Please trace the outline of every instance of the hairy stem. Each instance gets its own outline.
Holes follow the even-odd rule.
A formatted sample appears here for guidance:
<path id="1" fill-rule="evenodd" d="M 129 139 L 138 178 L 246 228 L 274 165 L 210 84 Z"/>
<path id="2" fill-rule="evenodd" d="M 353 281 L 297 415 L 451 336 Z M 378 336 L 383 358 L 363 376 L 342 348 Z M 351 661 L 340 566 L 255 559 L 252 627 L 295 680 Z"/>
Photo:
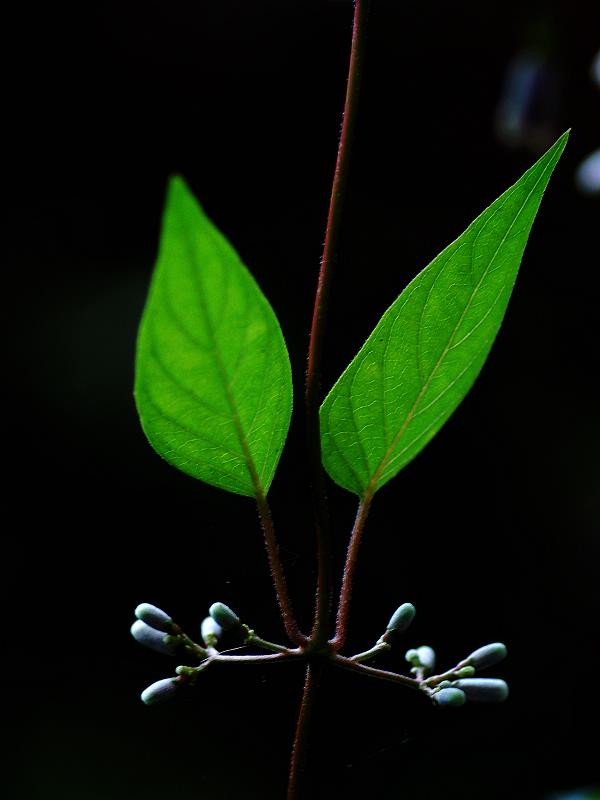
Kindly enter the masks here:
<path id="1" fill-rule="evenodd" d="M 321 397 L 321 371 L 326 315 L 334 262 L 337 254 L 341 224 L 343 200 L 347 184 L 350 158 L 350 146 L 355 126 L 365 37 L 368 0 L 355 0 L 351 52 L 342 124 L 328 214 L 324 246 L 315 298 L 308 354 L 305 394 L 307 437 L 317 538 L 318 577 L 315 610 L 315 617 L 312 638 L 319 644 L 327 640 L 332 595 L 331 550 L 324 472 L 322 467 L 319 416 L 319 408 Z"/>
<path id="2" fill-rule="evenodd" d="M 419 689 L 421 685 L 420 681 L 407 676 L 357 663 L 353 660 L 337 654 L 332 661 L 332 663 L 344 669 L 369 677 L 378 678 L 378 679 L 401 684 L 412 689 Z"/>
<path id="3" fill-rule="evenodd" d="M 373 495 L 368 492 L 359 504 L 347 552 L 338 607 L 335 637 L 332 641 L 334 649 L 339 650 L 345 642 L 347 634 L 347 627 L 353 583 L 360 542 L 370 507 Z"/>
<path id="4" fill-rule="evenodd" d="M 287 795 L 287 800 L 300 800 L 306 761 L 310 722 L 316 694 L 322 670 L 322 665 L 308 662 L 306 668 L 304 688 L 299 710 L 291 759 Z"/>
<path id="5" fill-rule="evenodd" d="M 391 651 L 391 646 L 385 642 L 381 642 L 374 645 L 373 647 L 366 651 L 353 655 L 350 660 L 354 662 L 363 662 L 372 658 L 381 653 Z"/>
<path id="6" fill-rule="evenodd" d="M 264 537 L 268 558 L 270 570 L 285 631 L 292 642 L 299 646 L 306 642 L 306 638 L 300 631 L 294 613 L 287 587 L 285 576 L 281 562 L 269 505 L 265 496 L 261 493 L 257 493 L 256 497 L 259 515 Z"/>
<path id="7" fill-rule="evenodd" d="M 219 653 L 211 657 L 211 661 L 215 662 L 234 663 L 261 663 L 279 661 L 283 661 L 289 658 L 292 658 L 297 655 L 290 651 L 287 655 L 282 653 L 274 654 L 248 655 L 228 655 Z"/>
<path id="8" fill-rule="evenodd" d="M 289 648 L 280 645 L 263 639 L 255 634 L 254 631 L 249 630 L 248 634 L 245 640 L 245 645 L 253 645 L 261 648 L 267 650 L 278 653 L 288 654 L 292 652 Z"/>

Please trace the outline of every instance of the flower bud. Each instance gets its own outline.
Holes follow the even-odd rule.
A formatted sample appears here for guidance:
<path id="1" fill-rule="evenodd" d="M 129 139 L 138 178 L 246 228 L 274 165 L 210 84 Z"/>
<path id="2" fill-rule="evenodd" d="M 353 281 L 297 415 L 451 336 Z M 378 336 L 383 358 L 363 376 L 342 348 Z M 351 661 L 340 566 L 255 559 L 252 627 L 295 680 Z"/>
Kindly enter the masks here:
<path id="1" fill-rule="evenodd" d="M 207 647 L 215 647 L 221 637 L 223 632 L 222 627 L 210 616 L 205 618 L 201 624 L 201 636 L 203 641 Z"/>
<path id="2" fill-rule="evenodd" d="M 438 705 L 442 707 L 456 707 L 464 705 L 466 701 L 465 693 L 459 689 L 455 688 L 444 688 L 433 695 L 432 700 Z"/>
<path id="3" fill-rule="evenodd" d="M 141 620 L 137 619 L 131 627 L 131 633 L 134 639 L 142 645 L 161 653 L 168 655 L 174 655 L 174 649 L 173 645 L 167 642 L 168 636 L 163 632 L 151 627 Z"/>
<path id="4" fill-rule="evenodd" d="M 178 690 L 179 680 L 176 678 L 166 678 L 153 683 L 142 692 L 141 697 L 142 701 L 147 705 L 153 705 L 162 703 L 172 699 Z"/>
<path id="5" fill-rule="evenodd" d="M 466 666 L 459 669 L 454 673 L 457 678 L 470 678 L 474 676 L 476 671 L 474 667 L 470 666 Z"/>
<path id="6" fill-rule="evenodd" d="M 465 693 L 467 700 L 477 702 L 502 702 L 508 697 L 509 689 L 505 681 L 498 679 L 476 678 L 467 678 L 458 680 L 453 682 L 453 687 L 459 689 Z"/>
<path id="7" fill-rule="evenodd" d="M 405 654 L 406 661 L 412 664 L 412 668 L 411 672 L 415 672 L 419 669 L 423 669 L 427 671 L 431 671 L 435 665 L 436 654 L 430 646 L 422 646 L 415 649 L 409 649 Z"/>
<path id="8" fill-rule="evenodd" d="M 209 610 L 210 617 L 224 630 L 228 630 L 238 626 L 240 624 L 240 620 L 238 617 L 229 607 L 222 603 L 218 602 L 212 604 Z"/>
<path id="9" fill-rule="evenodd" d="M 178 676 L 184 676 L 189 679 L 189 678 L 196 677 L 198 673 L 196 668 L 187 665 L 180 665 L 176 667 L 175 671 Z"/>
<path id="10" fill-rule="evenodd" d="M 495 642 L 481 647 L 474 651 L 465 659 L 461 662 L 461 666 L 472 666 L 477 669 L 483 669 L 496 664 L 505 658 L 507 653 L 506 647 L 503 643 Z"/>
<path id="11" fill-rule="evenodd" d="M 404 632 L 410 625 L 416 613 L 415 607 L 410 603 L 404 603 L 393 614 L 386 628 L 386 632 L 392 632 L 400 634 Z"/>
<path id="12" fill-rule="evenodd" d="M 420 666 L 430 671 L 434 668 L 436 657 L 434 650 L 428 646 L 422 646 L 416 649 L 417 656 Z"/>
<path id="13" fill-rule="evenodd" d="M 156 630 L 167 632 L 171 632 L 173 624 L 172 620 L 165 612 L 151 604 L 145 603 L 141 603 L 135 610 L 135 615 L 137 618 Z"/>

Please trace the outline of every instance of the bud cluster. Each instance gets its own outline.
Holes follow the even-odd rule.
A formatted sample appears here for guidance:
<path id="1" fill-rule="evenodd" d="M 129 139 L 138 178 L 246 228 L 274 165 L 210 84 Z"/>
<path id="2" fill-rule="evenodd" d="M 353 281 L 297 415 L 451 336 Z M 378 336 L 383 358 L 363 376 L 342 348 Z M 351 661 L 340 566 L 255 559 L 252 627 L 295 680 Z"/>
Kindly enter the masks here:
<path id="1" fill-rule="evenodd" d="M 504 644 L 497 642 L 480 647 L 442 676 L 434 676 L 424 681 L 423 687 L 430 695 L 434 703 L 441 707 L 455 707 L 464 705 L 467 701 L 489 703 L 503 702 L 508 696 L 509 690 L 505 681 L 500 679 L 473 677 L 477 671 L 495 665 L 506 657 L 506 648 Z"/>
<path id="2" fill-rule="evenodd" d="M 218 602 L 209 607 L 209 616 L 204 619 L 199 630 L 206 649 L 192 641 L 171 618 L 167 613 L 153 605 L 146 603 L 139 604 L 135 610 L 136 620 L 131 627 L 131 634 L 138 643 L 163 654 L 174 656 L 179 648 L 191 653 L 203 662 L 199 667 L 177 666 L 174 677 L 161 679 L 148 687 L 141 694 L 142 701 L 149 706 L 164 702 L 173 698 L 183 684 L 194 683 L 200 671 L 210 663 L 211 657 L 219 653 L 215 648 L 225 631 L 243 630 L 247 627 L 242 625 L 236 614 L 225 604 Z"/>
<path id="3" fill-rule="evenodd" d="M 152 705 L 172 699 L 184 684 L 193 685 L 202 671 L 215 661 L 255 661 L 302 654 L 302 650 L 294 651 L 260 638 L 247 625 L 242 623 L 236 613 L 224 603 L 216 602 L 209 607 L 209 614 L 202 622 L 200 628 L 203 646 L 193 642 L 165 612 L 153 605 L 142 603 L 135 610 L 136 620 L 131 628 L 132 636 L 141 644 L 163 654 L 175 655 L 178 647 L 194 655 L 201 663 L 195 667 L 183 665 L 176 668 L 175 676 L 157 681 L 143 691 L 141 697 L 145 704 Z M 508 695 L 508 687 L 504 680 L 478 677 L 477 672 L 499 663 L 506 655 L 506 646 L 498 641 L 478 648 L 452 668 L 439 674 L 432 674 L 436 664 L 436 654 L 428 644 L 406 650 L 405 659 L 411 666 L 412 678 L 395 673 L 394 679 L 426 693 L 437 707 L 459 707 L 468 701 L 488 703 L 504 701 Z M 367 661 L 390 650 L 397 640 L 409 627 L 415 616 L 415 607 L 410 603 L 402 603 L 392 615 L 383 634 L 370 649 L 349 658 L 333 655 L 332 660 L 346 667 L 352 663 L 352 669 L 364 670 L 372 675 L 379 673 L 388 679 L 393 674 L 361 665 Z M 228 655 L 216 649 L 222 638 L 231 633 L 246 645 L 254 645 L 278 654 L 267 656 Z"/>
<path id="4" fill-rule="evenodd" d="M 201 657 L 206 657 L 208 652 L 191 642 L 174 622 L 169 615 L 156 606 L 146 603 L 139 604 L 134 612 L 137 619 L 131 627 L 131 634 L 137 642 L 149 648 L 166 655 L 176 655 L 177 648 L 182 646 L 194 650 L 195 654 Z M 186 682 L 189 677 L 179 672 L 178 667 L 177 676 L 159 680 L 148 687 L 141 694 L 142 701 L 147 705 L 153 705 L 168 701 L 174 697 L 182 683 Z"/>
<path id="5" fill-rule="evenodd" d="M 168 655 L 175 655 L 175 648 L 179 629 L 165 612 L 153 605 L 146 603 L 141 603 L 135 610 L 136 620 L 131 627 L 131 633 L 134 639 L 139 643 L 158 652 Z"/>
<path id="6" fill-rule="evenodd" d="M 405 657 L 418 684 L 431 698 L 436 705 L 443 707 L 458 707 L 468 701 L 479 702 L 502 702 L 508 697 L 508 686 L 504 680 L 475 677 L 476 673 L 498 663 L 506 657 L 507 650 L 503 643 L 495 642 L 481 647 L 477 649 L 451 669 L 439 675 L 432 674 L 436 663 L 436 653 L 428 644 L 406 650 Z M 405 602 L 394 612 L 383 635 L 378 641 L 375 647 L 354 657 L 354 661 L 363 661 L 388 648 L 408 628 L 416 613 L 413 605 Z"/>

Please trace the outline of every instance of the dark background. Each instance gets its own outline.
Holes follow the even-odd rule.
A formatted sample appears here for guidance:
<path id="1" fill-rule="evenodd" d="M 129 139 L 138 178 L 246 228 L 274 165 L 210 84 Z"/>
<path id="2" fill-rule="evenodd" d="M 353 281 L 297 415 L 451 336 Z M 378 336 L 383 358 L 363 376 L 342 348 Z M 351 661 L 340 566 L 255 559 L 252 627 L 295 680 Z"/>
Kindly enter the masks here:
<path id="1" fill-rule="evenodd" d="M 282 798 L 302 676 L 297 666 L 211 669 L 191 701 L 149 710 L 138 701 L 141 689 L 172 671 L 169 661 L 136 645 L 128 633 L 135 605 L 144 600 L 165 608 L 193 634 L 211 602 L 222 599 L 268 639 L 282 637 L 253 504 L 180 475 L 153 453 L 140 430 L 132 398 L 134 338 L 154 260 L 166 179 L 182 172 L 217 225 L 230 237 L 273 305 L 282 323 L 293 363 L 297 412 L 271 495 L 290 585 L 303 625 L 308 626 L 314 581 L 313 536 L 304 483 L 301 395 L 309 322 L 336 149 L 349 47 L 351 3 L 316 0 L 110 3 L 22 5 L 5 18 L 3 189 L 9 206 L 4 218 L 6 345 L 4 453 L 9 472 L 4 550 L 5 717 L 14 749 L 5 779 L 11 797 L 32 800 Z M 329 328 L 324 384 L 328 389 L 405 283 L 541 154 L 535 141 L 510 148 L 496 135 L 494 123 L 508 64 L 524 48 L 540 48 L 557 79 L 554 102 L 539 111 L 550 140 L 569 126 L 574 130 L 535 224 L 505 326 L 473 391 L 433 443 L 376 500 L 362 550 L 347 653 L 370 646 L 399 602 L 412 601 L 419 611 L 406 646 L 431 643 L 448 666 L 485 641 L 505 640 L 511 657 L 495 673 L 511 682 L 511 698 L 505 706 L 439 713 L 401 688 L 335 672 L 326 677 L 313 733 L 311 797 L 430 798 L 544 798 L 550 791 L 597 783 L 598 647 L 598 199 L 579 195 L 572 176 L 580 160 L 600 144 L 600 92 L 589 79 L 590 64 L 600 44 L 598 8 L 579 2 L 426 3 L 373 0 L 358 131 Z M 330 487 L 338 569 L 354 512 L 353 497 Z M 402 651 L 383 665 L 402 668 Z"/>

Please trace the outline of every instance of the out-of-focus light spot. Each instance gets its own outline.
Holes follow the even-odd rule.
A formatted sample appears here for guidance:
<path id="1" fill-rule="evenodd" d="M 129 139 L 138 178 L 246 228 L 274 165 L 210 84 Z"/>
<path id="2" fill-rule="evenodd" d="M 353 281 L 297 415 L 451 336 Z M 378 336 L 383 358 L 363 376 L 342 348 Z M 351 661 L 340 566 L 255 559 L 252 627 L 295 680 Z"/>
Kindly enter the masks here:
<path id="1" fill-rule="evenodd" d="M 600 800 L 600 789 L 589 788 L 591 789 L 584 789 L 561 792 L 554 793 L 546 797 L 546 800 Z"/>
<path id="2" fill-rule="evenodd" d="M 496 110 L 495 127 L 497 136 L 507 146 L 524 146 L 536 152 L 546 149 L 555 138 L 559 93 L 559 79 L 555 70 L 544 57 L 533 51 L 524 51 L 512 59 L 508 64 L 502 93 Z"/>
<path id="3" fill-rule="evenodd" d="M 593 152 L 580 163 L 575 173 L 575 181 L 578 188 L 583 192 L 587 194 L 595 194 L 600 192 L 600 149 Z"/>
<path id="4" fill-rule="evenodd" d="M 550 795 L 547 800 L 585 800 L 588 796 L 585 792 L 569 792 L 557 794 Z"/>
<path id="5" fill-rule="evenodd" d="M 592 64 L 591 72 L 592 80 L 600 85 L 600 50 L 596 56 Z"/>

